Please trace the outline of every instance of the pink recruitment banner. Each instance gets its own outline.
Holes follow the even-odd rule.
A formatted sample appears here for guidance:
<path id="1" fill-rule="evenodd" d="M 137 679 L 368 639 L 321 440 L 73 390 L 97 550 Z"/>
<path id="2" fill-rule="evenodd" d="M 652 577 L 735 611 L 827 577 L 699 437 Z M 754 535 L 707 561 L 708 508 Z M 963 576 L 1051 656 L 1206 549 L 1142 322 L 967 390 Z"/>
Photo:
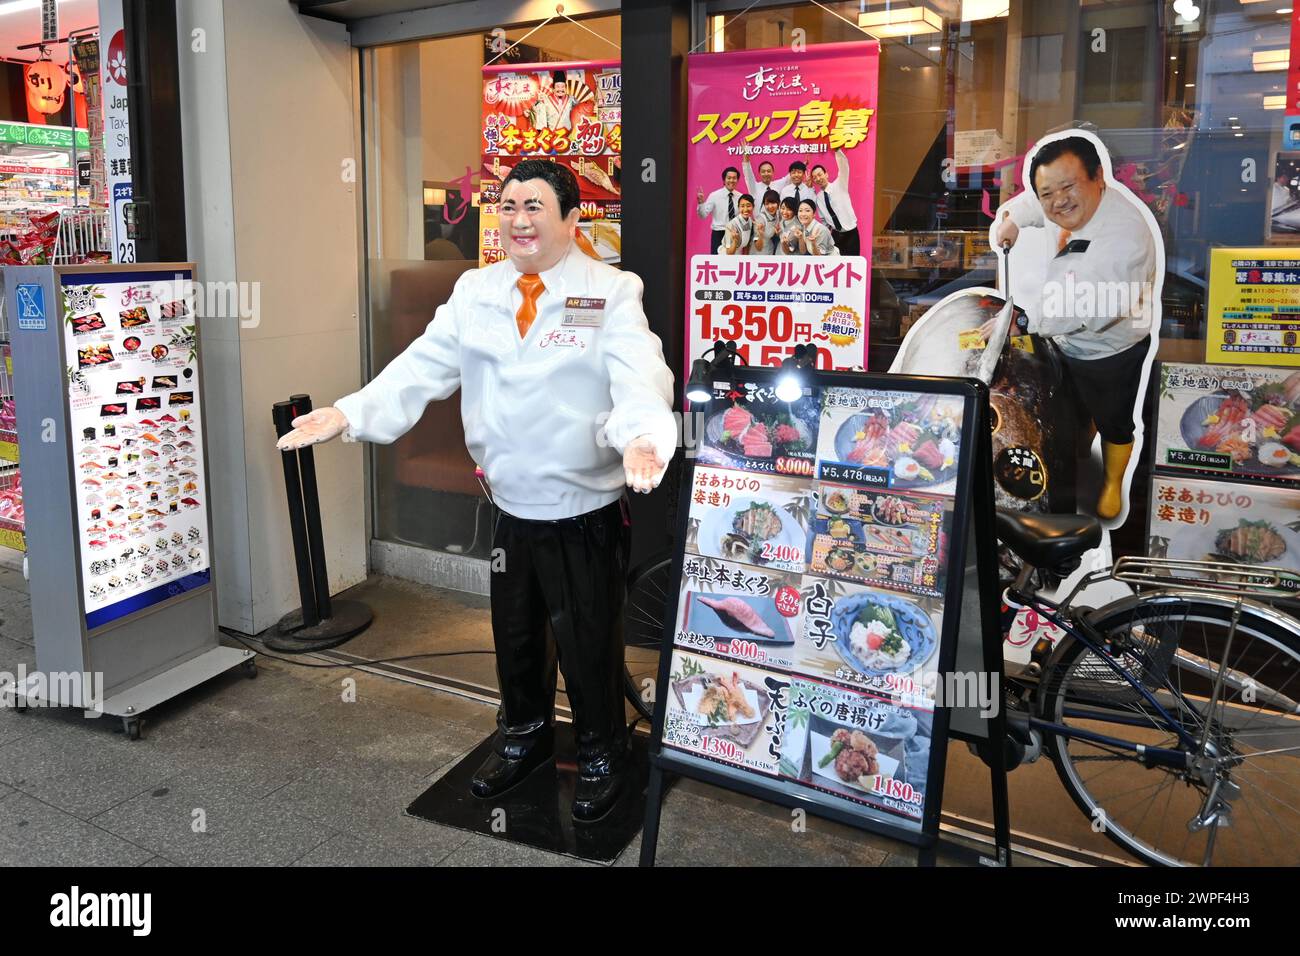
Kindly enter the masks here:
<path id="1" fill-rule="evenodd" d="M 736 340 L 739 353 L 752 365 L 778 365 L 801 344 L 817 345 L 819 368 L 866 366 L 874 178 L 879 45 L 872 41 L 809 46 L 799 53 L 786 48 L 697 55 L 689 57 L 687 220 L 687 367 L 718 339 Z"/>

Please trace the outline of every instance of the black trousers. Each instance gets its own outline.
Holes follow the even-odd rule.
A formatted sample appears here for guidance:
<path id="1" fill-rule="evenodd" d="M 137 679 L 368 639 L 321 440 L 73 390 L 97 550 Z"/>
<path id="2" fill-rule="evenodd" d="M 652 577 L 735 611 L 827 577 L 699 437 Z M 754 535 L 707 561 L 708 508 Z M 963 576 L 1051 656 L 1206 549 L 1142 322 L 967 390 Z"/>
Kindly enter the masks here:
<path id="1" fill-rule="evenodd" d="M 860 255 L 860 241 L 858 227 L 844 231 L 832 231 L 833 240 L 841 255 L 852 256 Z"/>
<path id="2" fill-rule="evenodd" d="M 712 230 L 711 235 L 711 254 L 718 254 L 726 234 L 724 230 Z"/>
<path id="3" fill-rule="evenodd" d="M 492 625 L 502 703 L 498 713 L 498 748 L 516 754 L 525 750 L 552 725 L 558 661 L 573 714 L 580 767 L 585 771 L 604 772 L 622 753 L 627 742 L 623 696 L 624 652 L 622 622 L 631 532 L 625 499 L 592 512 L 556 521 L 525 520 L 500 512 L 493 538 L 494 567 L 490 584 Z"/>
<path id="4" fill-rule="evenodd" d="M 1092 360 L 1081 360 L 1061 353 L 1071 387 L 1079 406 L 1095 425 L 1102 439 L 1111 444 L 1123 445 L 1133 441 L 1135 430 L 1134 419 L 1142 368 L 1152 341 L 1148 335 L 1132 346 L 1112 355 Z M 1139 406 L 1135 414 L 1142 414 Z"/>

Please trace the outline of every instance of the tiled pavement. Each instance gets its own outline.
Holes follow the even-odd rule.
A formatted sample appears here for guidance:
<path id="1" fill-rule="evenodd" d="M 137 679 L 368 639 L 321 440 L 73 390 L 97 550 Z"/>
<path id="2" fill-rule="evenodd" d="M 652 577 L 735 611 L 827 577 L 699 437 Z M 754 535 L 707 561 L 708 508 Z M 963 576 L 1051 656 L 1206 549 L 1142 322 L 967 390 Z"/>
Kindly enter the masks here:
<path id="1" fill-rule="evenodd" d="M 404 808 L 492 729 L 492 707 L 440 692 L 345 669 L 311 669 L 262 658 L 259 676 L 253 681 L 233 671 L 149 713 L 143 741 L 129 742 L 114 719 L 87 720 L 77 712 L 0 710 L 0 865 L 348 865 L 423 866 L 586 865 L 577 860 L 406 817 Z M 660 865 L 914 865 L 914 851 L 904 845 L 810 818 L 806 832 L 794 833 L 787 811 L 703 785 L 683 782 L 672 788 L 665 802 L 659 852 Z M 0 567 L 0 670 L 13 673 L 20 662 L 35 667 L 29 603 L 22 574 Z M 639 836 L 615 865 L 637 865 Z M 356 679 L 356 702 L 344 702 L 342 680 Z"/>

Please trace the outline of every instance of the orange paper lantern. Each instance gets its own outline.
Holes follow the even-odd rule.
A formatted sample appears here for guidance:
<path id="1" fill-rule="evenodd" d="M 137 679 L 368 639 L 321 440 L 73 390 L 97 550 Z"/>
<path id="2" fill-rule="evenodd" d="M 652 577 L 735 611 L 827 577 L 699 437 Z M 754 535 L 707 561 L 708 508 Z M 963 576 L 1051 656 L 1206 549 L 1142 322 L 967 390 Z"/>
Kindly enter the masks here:
<path id="1" fill-rule="evenodd" d="M 50 114 L 57 113 L 63 109 L 68 81 L 66 71 L 60 66 L 48 61 L 40 61 L 26 66 L 24 72 L 28 103 L 31 108 L 39 113 Z"/>

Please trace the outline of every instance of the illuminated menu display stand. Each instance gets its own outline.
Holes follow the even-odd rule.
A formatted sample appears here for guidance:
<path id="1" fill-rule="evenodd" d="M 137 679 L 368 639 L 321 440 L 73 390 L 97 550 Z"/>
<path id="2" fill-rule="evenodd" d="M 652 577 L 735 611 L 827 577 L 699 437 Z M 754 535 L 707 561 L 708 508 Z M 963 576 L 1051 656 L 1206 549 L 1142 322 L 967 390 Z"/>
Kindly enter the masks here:
<path id="1" fill-rule="evenodd" d="M 691 410 L 703 414 L 702 443 L 686 461 L 656 696 L 641 864 L 654 864 L 666 775 L 681 775 L 914 844 L 922 865 L 934 864 L 939 835 L 947 741 L 970 741 L 981 754 L 1000 754 L 1006 738 L 988 391 L 976 380 L 803 370 L 801 398 L 788 402 L 775 395 L 779 369 L 737 368 L 728 381 L 715 381 L 712 401 Z M 985 864 L 1010 865 L 1010 826 L 1005 765 L 989 760 L 996 858 L 979 854 Z M 986 674 L 997 704 L 990 715 L 944 691 L 947 675 Z"/>
<path id="2" fill-rule="evenodd" d="M 19 442 L 21 446 L 37 673 L 5 691 L 18 707 L 53 705 L 91 709 L 100 696 L 104 713 L 121 718 L 130 738 L 140 737 L 141 716 L 153 707 L 238 665 L 255 675 L 253 652 L 220 646 L 210 554 L 212 537 L 200 353 L 192 283 L 194 265 L 189 263 L 5 267 L 4 280 L 14 362 L 25 373 L 16 377 Z M 91 683 L 61 675 L 92 675 Z"/>

